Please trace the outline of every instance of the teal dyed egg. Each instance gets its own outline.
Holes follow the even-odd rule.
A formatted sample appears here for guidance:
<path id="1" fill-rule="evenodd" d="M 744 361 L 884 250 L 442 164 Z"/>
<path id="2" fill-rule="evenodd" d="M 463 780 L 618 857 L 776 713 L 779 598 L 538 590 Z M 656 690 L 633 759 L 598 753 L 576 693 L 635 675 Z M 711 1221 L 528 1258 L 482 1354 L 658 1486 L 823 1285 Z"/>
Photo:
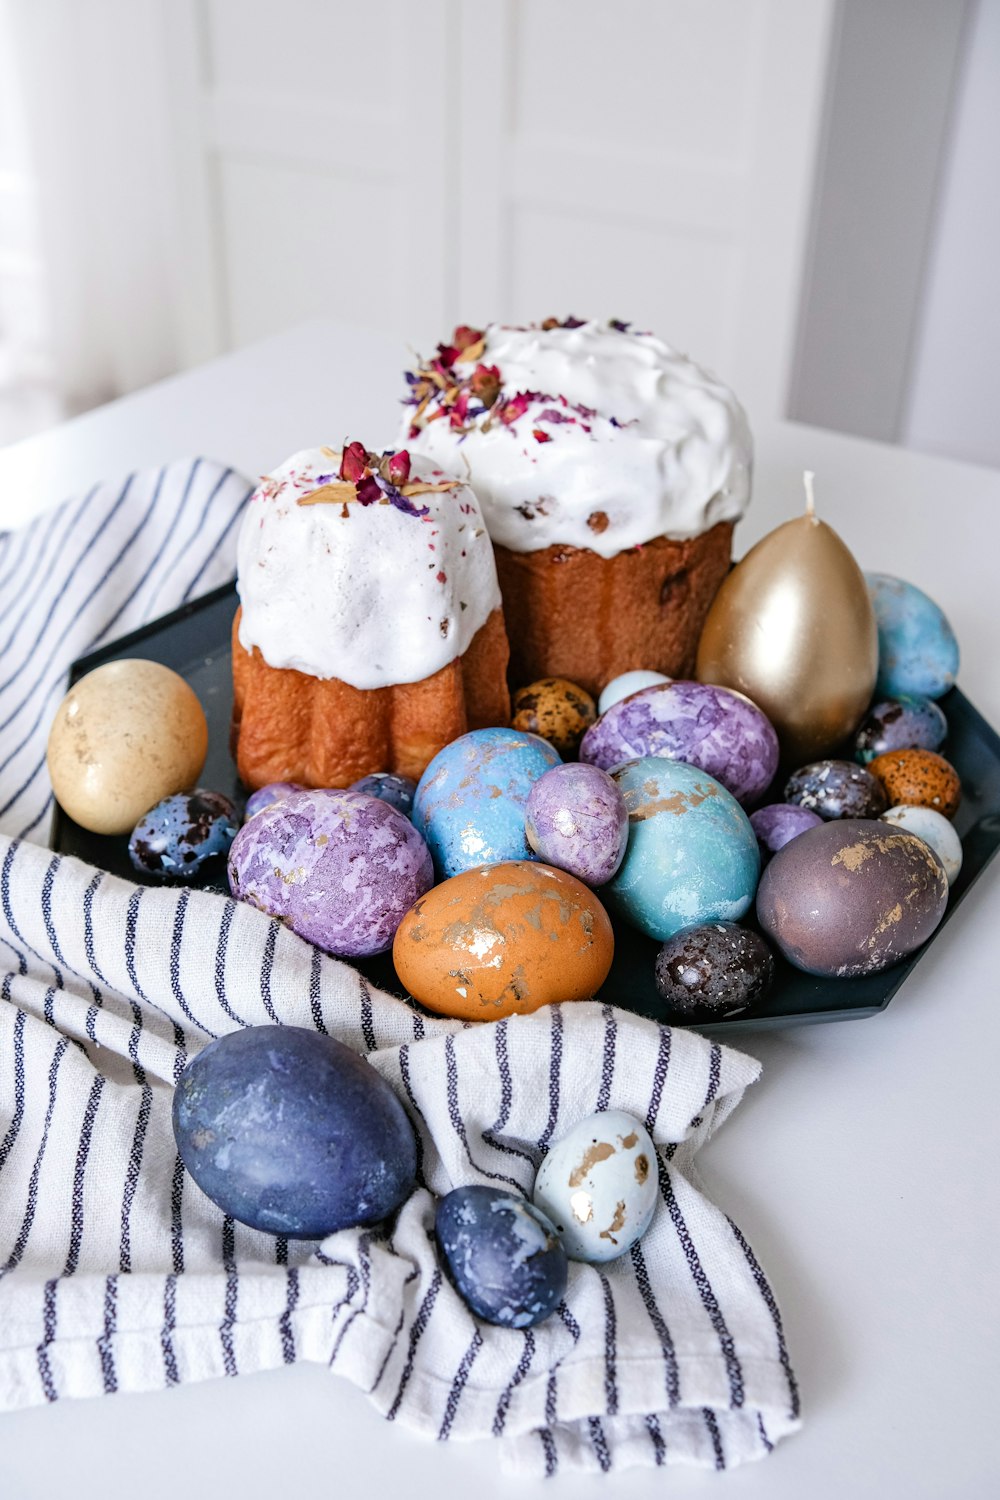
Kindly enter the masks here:
<path id="1" fill-rule="evenodd" d="M 877 620 L 879 659 L 876 693 L 881 697 L 898 697 L 912 693 L 936 700 L 954 685 L 959 669 L 959 648 L 954 632 L 940 607 L 917 587 L 893 576 L 879 573 L 865 573 L 866 580 Z"/>
<path id="2" fill-rule="evenodd" d="M 624 861 L 612 881 L 601 890 L 606 903 L 651 937 L 664 941 L 691 924 L 722 920 L 737 921 L 753 903 L 760 871 L 760 856 L 756 837 L 748 817 L 733 796 L 714 777 L 688 764 L 653 756 L 628 762 L 611 772 L 625 799 L 629 817 L 629 837 Z"/>
<path id="3" fill-rule="evenodd" d="M 476 866 L 514 860 L 532 860 L 538 857 L 528 845 L 525 830 L 525 807 L 531 787 L 547 770 L 562 763 L 557 750 L 538 735 L 500 727 L 471 731 L 451 743 L 435 756 L 420 779 L 414 799 L 412 821 L 428 843 L 439 878 L 448 878 Z"/>

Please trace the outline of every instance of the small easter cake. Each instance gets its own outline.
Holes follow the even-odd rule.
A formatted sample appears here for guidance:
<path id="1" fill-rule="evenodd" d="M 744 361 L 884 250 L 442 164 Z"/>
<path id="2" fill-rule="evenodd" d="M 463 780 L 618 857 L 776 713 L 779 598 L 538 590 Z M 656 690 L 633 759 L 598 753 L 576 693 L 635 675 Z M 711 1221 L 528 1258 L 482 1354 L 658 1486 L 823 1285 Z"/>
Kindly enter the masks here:
<path id="1" fill-rule="evenodd" d="M 475 494 L 468 485 L 444 474 L 426 457 L 411 462 L 406 451 L 377 455 L 352 442 L 342 453 L 325 446 L 300 452 L 263 480 L 247 506 L 238 542 L 238 588 L 241 603 L 233 624 L 233 750 L 242 782 L 252 790 L 277 781 L 316 787 L 346 787 L 362 776 L 385 771 L 416 779 L 441 748 L 470 729 L 509 722 L 508 647 L 493 552 Z"/>
<path id="2" fill-rule="evenodd" d="M 745 414 L 729 388 L 651 334 L 631 331 L 627 324 L 548 320 L 539 325 L 458 328 L 432 359 L 407 375 L 409 394 L 403 431 L 408 447 L 474 484 L 493 543 L 512 649 L 512 679 L 519 683 L 564 676 L 593 694 L 621 673 L 646 667 L 675 676 L 690 676 L 704 616 L 730 564 L 732 530 L 749 500 L 753 443 Z"/>

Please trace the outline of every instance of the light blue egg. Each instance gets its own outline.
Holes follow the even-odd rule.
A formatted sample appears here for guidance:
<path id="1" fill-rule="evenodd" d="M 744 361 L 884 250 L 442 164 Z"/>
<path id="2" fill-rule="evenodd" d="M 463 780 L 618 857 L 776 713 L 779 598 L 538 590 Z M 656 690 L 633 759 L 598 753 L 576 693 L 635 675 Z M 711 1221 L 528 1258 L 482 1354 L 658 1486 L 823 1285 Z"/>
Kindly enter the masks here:
<path id="1" fill-rule="evenodd" d="M 959 648 L 954 632 L 940 607 L 917 587 L 893 576 L 879 573 L 865 573 L 878 625 L 879 662 L 876 693 L 886 698 L 915 693 L 936 700 L 955 683 L 959 667 Z"/>
<path id="2" fill-rule="evenodd" d="M 629 835 L 625 859 L 613 880 L 602 891 L 602 897 L 636 927 L 662 942 L 689 925 L 718 920 L 739 920 L 752 905 L 760 872 L 760 854 L 751 821 L 732 795 L 714 777 L 688 764 L 652 756 L 628 762 L 611 773 L 623 794 L 629 814 Z"/>
<path id="3" fill-rule="evenodd" d="M 656 671 L 639 669 L 627 672 L 616 677 L 603 688 L 598 703 L 598 713 L 603 714 L 615 703 L 645 688 L 669 682 L 669 677 Z"/>
<path id="4" fill-rule="evenodd" d="M 431 761 L 417 787 L 412 814 L 413 822 L 426 839 L 440 878 L 447 878 L 479 865 L 515 860 L 533 860 L 539 858 L 528 845 L 525 832 L 525 807 L 532 784 L 562 760 L 556 750 L 539 736 L 506 728 L 474 730 L 449 744 Z"/>

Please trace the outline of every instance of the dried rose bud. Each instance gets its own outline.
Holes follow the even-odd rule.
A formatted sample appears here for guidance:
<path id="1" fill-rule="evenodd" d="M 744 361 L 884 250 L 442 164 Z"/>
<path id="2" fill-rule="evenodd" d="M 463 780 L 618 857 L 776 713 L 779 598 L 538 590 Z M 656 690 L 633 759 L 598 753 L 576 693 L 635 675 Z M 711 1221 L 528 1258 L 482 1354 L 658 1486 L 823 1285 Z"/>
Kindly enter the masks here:
<path id="1" fill-rule="evenodd" d="M 437 357 L 431 364 L 445 370 L 449 370 L 454 364 L 460 352 L 459 348 L 454 345 L 438 344 L 437 349 Z"/>
<path id="2" fill-rule="evenodd" d="M 483 404 L 487 408 L 492 407 L 498 396 L 500 391 L 501 382 L 499 368 L 495 365 L 488 366 L 478 364 L 470 380 L 470 390 Z"/>
<path id="3" fill-rule="evenodd" d="M 392 485 L 401 486 L 408 481 L 410 473 L 410 456 L 408 451 L 404 449 L 392 454 L 388 459 L 387 470 L 387 476 Z"/>
<path id="4" fill-rule="evenodd" d="M 363 478 L 368 469 L 368 452 L 360 442 L 354 441 L 347 444 L 343 451 L 339 473 L 340 479 L 352 483 L 356 483 Z"/>
<path id="5" fill-rule="evenodd" d="M 452 340 L 452 344 L 457 350 L 461 351 L 482 340 L 484 336 L 483 331 L 463 324 L 455 328 Z"/>
<path id="6" fill-rule="evenodd" d="M 540 324 L 542 331 L 549 331 L 560 326 L 559 320 L 554 317 L 548 317 Z"/>

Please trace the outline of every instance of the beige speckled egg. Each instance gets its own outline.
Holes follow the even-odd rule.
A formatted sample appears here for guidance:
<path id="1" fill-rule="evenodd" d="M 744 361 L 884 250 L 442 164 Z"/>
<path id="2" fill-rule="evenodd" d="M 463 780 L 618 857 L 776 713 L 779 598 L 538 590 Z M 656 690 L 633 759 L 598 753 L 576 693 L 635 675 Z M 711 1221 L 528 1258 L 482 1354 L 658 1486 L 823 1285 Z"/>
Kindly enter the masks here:
<path id="1" fill-rule="evenodd" d="M 930 807 L 947 818 L 953 818 L 961 801 L 961 784 L 958 774 L 948 761 L 936 752 L 921 747 L 883 753 L 870 762 L 867 768 L 885 787 L 890 806 L 899 804 Z"/>
<path id="2" fill-rule="evenodd" d="M 194 691 L 177 673 L 158 663 L 138 658 L 107 663 L 86 675 L 72 687 L 59 706 L 48 738 L 47 763 L 55 797 L 66 813 L 84 828 L 99 834 L 129 833 L 141 816 L 164 797 L 193 787 L 200 774 L 207 754 L 208 732 L 204 711 Z"/>
<path id="3" fill-rule="evenodd" d="M 532 1012 L 545 1004 L 591 998 L 605 980 L 612 961 L 614 942 L 610 919 L 595 894 L 569 873 L 535 862 L 513 861 L 470 869 L 443 882 L 418 900 L 405 916 L 394 937 L 393 958 L 398 977 L 413 997 L 435 1012 L 468 1020 L 490 1020 Z"/>
<path id="4" fill-rule="evenodd" d="M 583 735 L 597 718 L 597 709 L 593 698 L 577 684 L 562 678 L 544 678 L 518 689 L 512 699 L 512 725 L 514 729 L 535 734 L 548 741 L 565 758 L 575 757 Z"/>

